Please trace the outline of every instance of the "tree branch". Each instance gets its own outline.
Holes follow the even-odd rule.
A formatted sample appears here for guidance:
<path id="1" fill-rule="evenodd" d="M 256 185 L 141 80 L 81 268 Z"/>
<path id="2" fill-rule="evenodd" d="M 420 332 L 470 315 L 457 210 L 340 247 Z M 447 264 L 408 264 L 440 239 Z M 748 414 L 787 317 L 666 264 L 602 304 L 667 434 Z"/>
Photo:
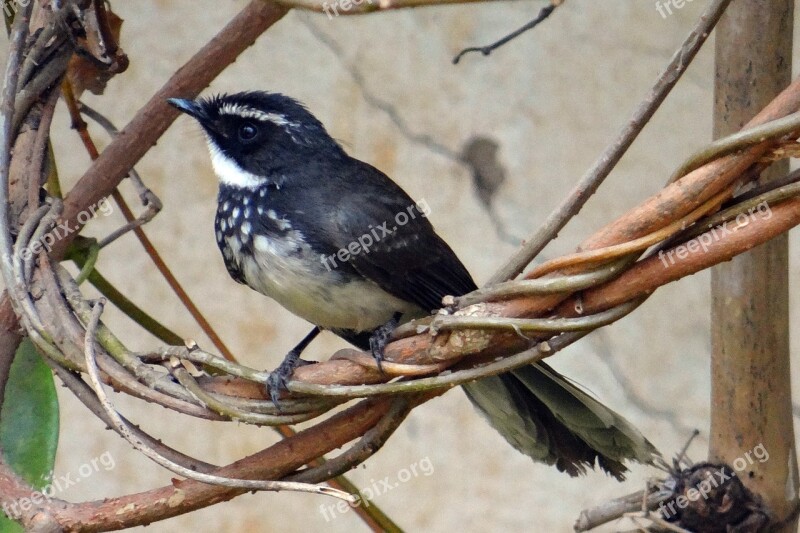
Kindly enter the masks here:
<path id="1" fill-rule="evenodd" d="M 66 531 L 91 532 L 145 525 L 157 520 L 161 520 L 227 500 L 247 491 L 210 485 L 190 480 L 184 480 L 146 492 L 79 504 L 72 504 L 53 510 L 53 517 Z M 280 479 L 313 460 L 363 435 L 378 423 L 387 413 L 392 403 L 392 399 L 364 400 L 352 408 L 299 433 L 293 438 L 280 441 L 269 448 L 215 471 L 214 475 L 245 479 Z"/>
<path id="2" fill-rule="evenodd" d="M 83 227 L 76 215 L 112 193 L 129 171 L 156 142 L 178 115 L 178 111 L 167 104 L 166 99 L 172 97 L 194 98 L 265 31 L 288 12 L 285 8 L 260 0 L 253 0 L 206 45 L 202 48 L 156 92 L 105 150 L 98 157 L 65 198 L 62 219 L 72 227 Z M 53 248 L 53 256 L 60 258 L 78 231 L 74 231 L 66 238 L 59 240 Z"/>
<path id="3" fill-rule="evenodd" d="M 610 173 L 654 114 L 671 90 L 677 83 L 711 32 L 731 0 L 714 0 L 698 21 L 696 25 L 657 80 L 650 92 L 626 123 L 616 139 L 608 146 L 595 163 L 576 185 L 564 201 L 550 214 L 546 220 L 506 264 L 493 275 L 487 283 L 489 285 L 512 279 L 522 272 L 526 267 L 581 209 Z"/>

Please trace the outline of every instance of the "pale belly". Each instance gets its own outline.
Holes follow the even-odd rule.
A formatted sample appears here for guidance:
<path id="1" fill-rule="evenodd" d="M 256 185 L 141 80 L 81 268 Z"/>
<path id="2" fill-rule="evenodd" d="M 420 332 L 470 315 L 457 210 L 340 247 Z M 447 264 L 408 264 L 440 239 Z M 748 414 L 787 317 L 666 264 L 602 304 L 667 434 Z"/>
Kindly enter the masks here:
<path id="1" fill-rule="evenodd" d="M 324 329 L 347 329 L 359 332 L 371 330 L 389 321 L 396 312 L 416 315 L 421 313 L 421 309 L 382 290 L 376 283 L 365 280 L 353 281 L 342 284 L 342 276 L 337 272 L 328 270 L 317 255 L 303 242 L 301 236 L 290 231 L 290 238 L 278 241 L 255 235 L 253 246 L 256 255 L 243 258 L 241 270 L 249 287 L 271 298 L 296 315 Z"/>

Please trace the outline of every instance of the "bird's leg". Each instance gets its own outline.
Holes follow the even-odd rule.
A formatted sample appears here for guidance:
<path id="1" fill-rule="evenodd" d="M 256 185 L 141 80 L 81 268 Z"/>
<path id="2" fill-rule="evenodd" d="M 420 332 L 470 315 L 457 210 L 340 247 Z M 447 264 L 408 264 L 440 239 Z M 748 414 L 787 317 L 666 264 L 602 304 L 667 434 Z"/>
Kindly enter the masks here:
<path id="1" fill-rule="evenodd" d="M 314 339 L 320 332 L 320 327 L 315 327 L 312 331 L 301 340 L 292 350 L 288 352 L 283 361 L 276 370 L 270 373 L 267 382 L 268 392 L 273 403 L 280 409 L 279 400 L 281 391 L 286 390 L 286 384 L 287 380 L 292 374 L 295 368 L 309 363 L 299 358 L 302 352 Z"/>
<path id="2" fill-rule="evenodd" d="M 371 353 L 377 364 L 379 371 L 383 374 L 382 362 L 384 358 L 384 351 L 392 332 L 396 329 L 399 324 L 399 320 L 403 313 L 397 312 L 393 316 L 388 322 L 375 329 L 369 339 Z"/>

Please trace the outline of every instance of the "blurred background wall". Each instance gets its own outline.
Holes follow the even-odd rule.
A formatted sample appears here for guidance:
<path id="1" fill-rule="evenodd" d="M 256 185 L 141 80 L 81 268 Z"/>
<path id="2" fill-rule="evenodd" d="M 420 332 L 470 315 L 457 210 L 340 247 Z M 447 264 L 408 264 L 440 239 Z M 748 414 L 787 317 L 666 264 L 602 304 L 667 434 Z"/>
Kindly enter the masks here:
<path id="1" fill-rule="evenodd" d="M 487 57 L 468 55 L 455 67 L 450 60 L 463 47 L 490 43 L 534 17 L 544 2 L 497 2 L 348 17 L 293 12 L 280 21 L 218 79 L 206 93 L 258 89 L 284 92 L 305 102 L 352 155 L 375 165 L 431 207 L 431 220 L 481 284 L 560 201 L 622 125 L 690 29 L 707 2 L 696 0 L 662 17 L 654 0 L 570 0 L 541 26 Z M 457 389 L 416 409 L 379 454 L 349 475 L 361 488 L 397 485 L 374 500 L 407 531 L 570 531 L 581 509 L 639 489 L 656 470 L 635 465 L 625 486 L 597 473 L 575 480 L 518 454 L 484 423 Z M 669 457 L 681 448 L 695 427 L 703 432 L 688 451 L 698 461 L 706 456 L 709 409 L 709 274 L 704 272 L 658 290 L 635 314 L 586 338 L 549 362 L 630 419 Z M 137 170 L 164 202 L 164 211 L 145 229 L 191 296 L 244 364 L 272 369 L 310 327 L 272 302 L 229 279 L 213 239 L 216 184 L 198 126 L 181 117 L 142 161 Z M 675 90 L 600 191 L 543 255 L 547 258 L 572 251 L 585 236 L 659 189 L 678 162 L 710 139 L 713 41 L 709 41 Z M 85 96 L 86 101 L 123 126 L 172 73 L 246 4 L 242 1 L 138 0 L 111 4 L 123 19 L 122 44 L 132 63 L 127 72 L 111 81 L 104 97 Z M 81 480 L 58 496 L 73 501 L 119 495 L 167 484 L 172 476 L 126 445 L 64 391 L 57 472 Z M 355 513 L 334 511 L 334 500 L 307 495 L 259 493 L 150 526 L 146 531 L 364 531 Z M 266 447 L 277 438 L 272 429 L 198 421 L 115 394 L 114 400 L 123 414 L 169 444 L 206 461 L 223 464 Z M 103 253 L 97 267 L 136 302 L 185 337 L 212 347 L 157 273 L 133 235 L 127 235 Z M 54 128 L 55 151 L 65 187 L 73 185 L 89 162 L 61 107 Z M 132 348 L 152 347 L 158 343 L 111 308 L 103 317 Z M 326 333 L 306 354 L 324 359 L 344 343 Z M 102 235 L 123 222 L 120 213 L 91 222 L 88 233 Z M 476 183 L 470 162 L 477 157 L 491 168 L 492 183 Z M 81 466 L 103 455 L 107 460 L 86 479 L 77 474 Z M 800 279 L 796 230 L 792 235 L 792 280 Z M 792 324 L 797 324 L 798 290 L 792 294 Z"/>

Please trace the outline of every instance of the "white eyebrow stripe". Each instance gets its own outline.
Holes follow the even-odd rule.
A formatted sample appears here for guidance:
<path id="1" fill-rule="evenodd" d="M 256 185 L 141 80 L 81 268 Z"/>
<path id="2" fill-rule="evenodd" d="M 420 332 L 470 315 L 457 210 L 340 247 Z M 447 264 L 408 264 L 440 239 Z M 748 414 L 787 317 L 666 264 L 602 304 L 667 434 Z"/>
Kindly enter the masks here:
<path id="1" fill-rule="evenodd" d="M 296 126 L 296 124 L 290 121 L 282 114 L 264 112 L 248 106 L 232 103 L 225 103 L 220 108 L 219 113 L 223 115 L 230 115 L 245 118 L 251 118 L 262 121 L 269 122 L 279 126 Z"/>

